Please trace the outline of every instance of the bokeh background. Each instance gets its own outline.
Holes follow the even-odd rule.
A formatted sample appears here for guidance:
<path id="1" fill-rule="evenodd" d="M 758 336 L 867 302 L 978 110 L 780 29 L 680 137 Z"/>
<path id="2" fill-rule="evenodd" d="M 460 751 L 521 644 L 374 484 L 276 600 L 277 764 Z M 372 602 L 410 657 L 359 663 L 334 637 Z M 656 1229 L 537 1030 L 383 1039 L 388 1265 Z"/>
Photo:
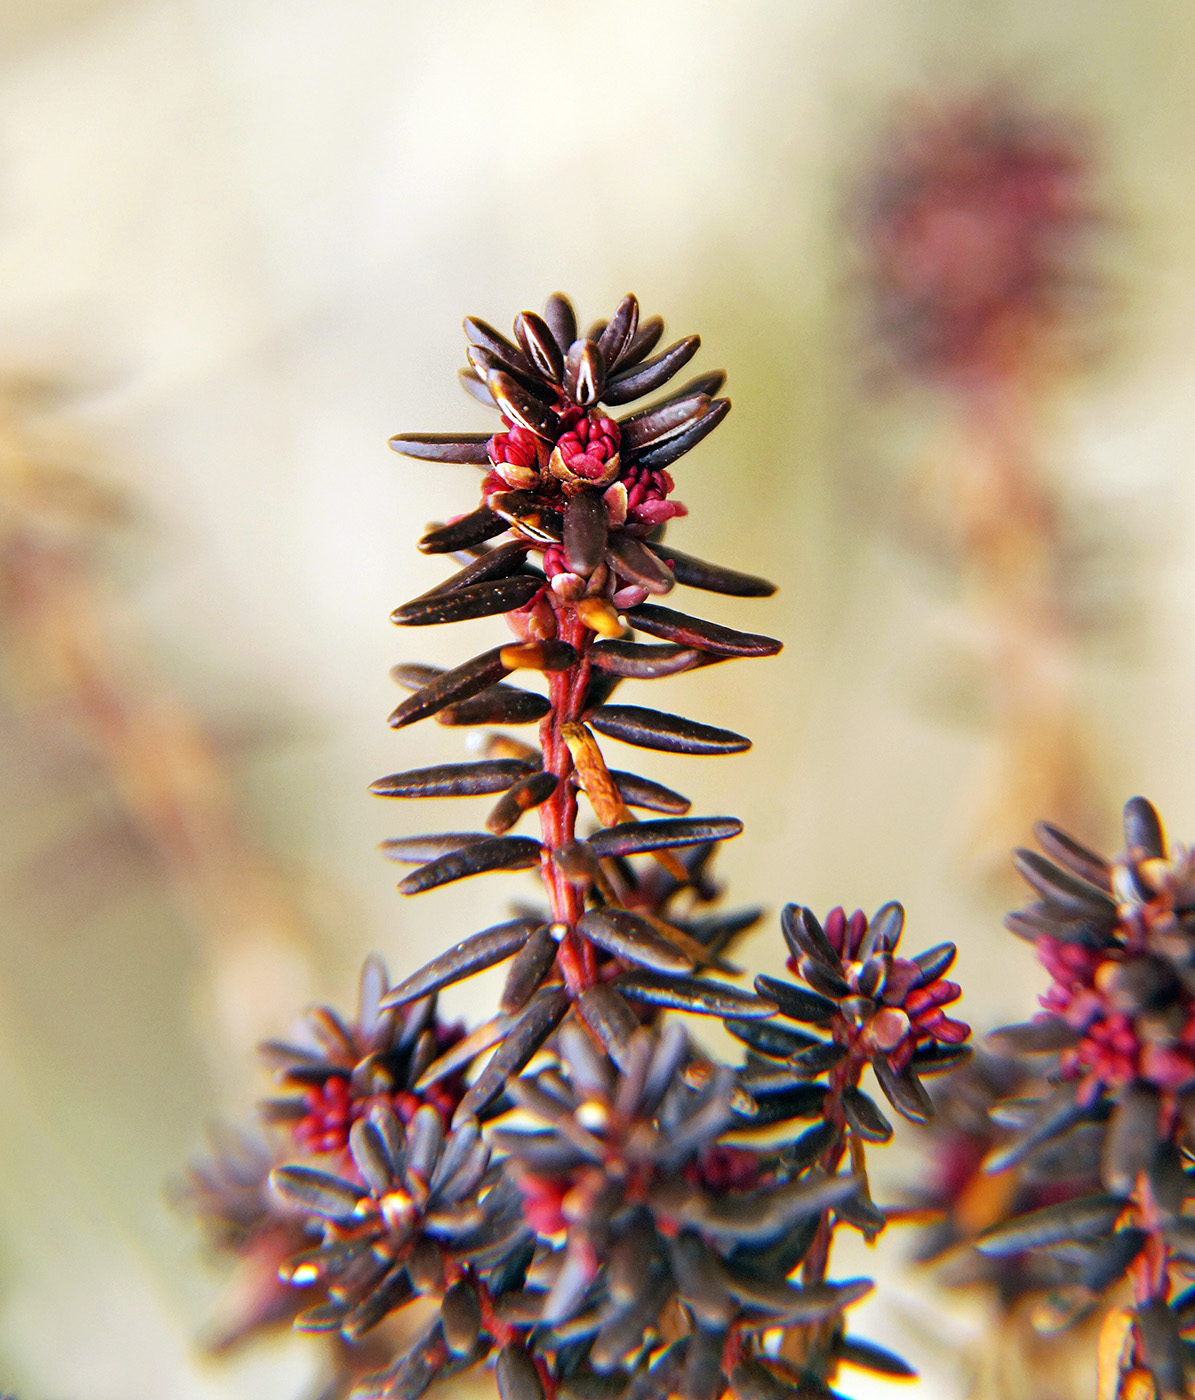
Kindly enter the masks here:
<path id="1" fill-rule="evenodd" d="M 365 794 L 378 774 L 460 755 L 459 731 L 387 731 L 394 661 L 459 659 L 459 640 L 395 634 L 386 615 L 440 572 L 411 548 L 423 523 L 469 507 L 471 469 L 420 467 L 386 451 L 398 429 L 481 429 L 487 418 L 455 385 L 465 313 L 497 323 L 565 288 L 588 319 L 631 290 L 676 333 L 702 332 L 700 369 L 727 366 L 735 413 L 678 472 L 678 546 L 776 579 L 776 600 L 717 603 L 717 619 L 785 638 L 781 656 L 658 683 L 658 702 L 754 736 L 751 754 L 715 762 L 662 759 L 647 770 L 747 826 L 719 867 L 739 902 L 876 905 L 901 898 L 916 946 L 956 939 L 968 1018 L 979 1028 L 1030 1014 L 1038 978 L 1026 949 L 999 927 L 1011 893 L 994 850 L 1027 837 L 1033 812 L 988 800 L 1005 762 L 990 628 L 958 557 L 937 558 L 906 508 L 970 449 L 950 388 L 883 367 L 868 316 L 858 202 L 898 119 L 991 92 L 1076 134 L 1095 218 L 1082 254 L 1084 352 L 1050 368 L 1026 417 L 1027 468 L 1077 540 L 1059 648 L 1084 788 L 1080 835 L 1114 842 L 1120 801 L 1146 791 L 1180 837 L 1195 830 L 1195 474 L 1195 10 L 1183 1 L 829 0 L 506 0 L 4 0 L 0 10 L 0 518 L 4 662 L 0 738 L 0 1385 L 28 1400 L 277 1400 L 302 1394 L 312 1363 L 304 1342 L 280 1341 L 214 1364 L 194 1346 L 221 1282 L 169 1192 L 213 1119 L 242 1119 L 267 1086 L 251 1048 L 313 997 L 349 1005 L 361 956 L 376 947 L 398 973 L 502 911 L 500 880 L 400 902 L 377 841 L 414 830 L 417 818 Z M 978 1323 L 903 1274 L 896 1231 L 880 1244 L 878 1330 L 921 1364 L 939 1396 L 965 1393 L 955 1348 Z M 781 964 L 773 917 L 746 950 L 759 970 Z M 448 1000 L 464 1014 L 486 985 Z"/>

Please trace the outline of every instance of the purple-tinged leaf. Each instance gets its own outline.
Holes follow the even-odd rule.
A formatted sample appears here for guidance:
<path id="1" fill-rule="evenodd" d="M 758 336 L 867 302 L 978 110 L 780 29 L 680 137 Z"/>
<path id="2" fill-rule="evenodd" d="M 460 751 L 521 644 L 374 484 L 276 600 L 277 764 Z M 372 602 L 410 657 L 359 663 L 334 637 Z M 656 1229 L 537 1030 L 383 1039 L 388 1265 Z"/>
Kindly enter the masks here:
<path id="1" fill-rule="evenodd" d="M 483 506 L 449 524 L 431 528 L 417 543 L 417 548 L 424 553 L 447 553 L 461 550 L 480 543 L 502 533 L 507 527 L 506 521 L 495 512 L 487 507 Z"/>
<path id="2" fill-rule="evenodd" d="M 388 440 L 391 449 L 401 454 L 414 458 L 452 464 L 467 464 L 485 466 L 489 464 L 487 447 L 491 434 L 436 434 L 413 433 L 395 435 Z"/>
<path id="3" fill-rule="evenodd" d="M 587 714 L 586 719 L 592 728 L 604 735 L 636 746 L 667 752 L 707 755 L 742 752 L 750 748 L 750 740 L 739 734 L 690 720 L 684 717 L 639 706 L 621 705 L 601 705 Z"/>
<path id="4" fill-rule="evenodd" d="M 448 854 L 421 867 L 399 882 L 398 890 L 405 895 L 412 895 L 477 874 L 500 870 L 524 870 L 539 865 L 543 846 L 532 837 L 508 837 L 493 838 Z"/>
<path id="5" fill-rule="evenodd" d="M 514 955 L 540 926 L 540 921 L 532 918 L 521 918 L 498 925 L 466 938 L 406 978 L 382 1000 L 382 1007 L 399 1006 L 428 995 Z"/>
<path id="6" fill-rule="evenodd" d="M 588 845 L 602 858 L 625 856 L 662 849 L 690 846 L 731 838 L 741 833 L 743 824 L 738 819 L 726 817 L 704 818 L 669 818 L 622 823 L 596 832 L 588 838 Z"/>
<path id="7" fill-rule="evenodd" d="M 626 403 L 652 392 L 668 381 L 693 357 L 700 346 L 700 336 L 692 335 L 674 344 L 658 354 L 633 367 L 625 368 L 611 377 L 602 396 L 611 405 Z"/>
<path id="8" fill-rule="evenodd" d="M 456 1109 L 453 1119 L 454 1127 L 483 1112 L 502 1092 L 508 1080 L 521 1071 L 567 1013 L 570 1003 L 568 993 L 560 988 L 548 988 L 537 993 L 525 1011 L 519 1016 L 477 1078 L 469 1088 Z"/>
<path id="9" fill-rule="evenodd" d="M 774 655 L 782 649 L 782 642 L 764 635 L 746 633 L 653 604 L 644 603 L 627 610 L 625 616 L 628 623 L 634 630 L 671 642 L 693 647 L 724 657 L 757 657 Z"/>
<path id="10" fill-rule="evenodd" d="M 375 781 L 369 789 L 372 794 L 387 797 L 423 798 L 427 797 L 484 795 L 503 791 L 514 782 L 536 770 L 536 766 L 527 761 L 510 759 L 493 759 L 474 763 L 448 764 L 391 775 Z"/>
<path id="11" fill-rule="evenodd" d="M 504 578 L 492 579 L 458 588 L 450 593 L 434 595 L 406 603 L 391 614 L 391 621 L 398 626 L 425 626 L 456 622 L 501 614 L 523 607 L 544 587 L 543 579 L 530 574 L 515 574 Z"/>
<path id="12" fill-rule="evenodd" d="M 656 679 L 690 670 L 710 660 L 709 655 L 696 648 L 672 644 L 656 645 L 614 640 L 603 640 L 590 647 L 589 659 L 593 665 L 614 676 L 635 679 Z"/>
<path id="13" fill-rule="evenodd" d="M 761 974 L 755 978 L 756 991 L 777 1005 L 782 1015 L 803 1023 L 819 1025 L 829 1024 L 838 1012 L 835 1003 L 816 993 L 784 981 Z"/>
<path id="14" fill-rule="evenodd" d="M 647 972 L 630 972 L 619 977 L 614 984 L 620 994 L 627 999 L 644 1004 L 689 1011 L 698 1014 L 741 1018 L 766 1017 L 775 1014 L 775 1003 L 752 995 L 728 984 L 689 977 L 659 977 Z"/>
<path id="15" fill-rule="evenodd" d="M 635 465 L 653 470 L 664 470 L 692 449 L 720 424 L 732 408 L 729 399 L 714 399 L 703 413 L 678 431 L 666 437 L 661 438 L 638 450 L 634 455 Z"/>
<path id="16" fill-rule="evenodd" d="M 692 971 L 692 961 L 658 933 L 647 921 L 628 911 L 610 908 L 592 910 L 582 916 L 577 925 L 578 931 L 591 943 L 624 961 L 666 975 L 677 973 L 684 975 Z"/>
<path id="17" fill-rule="evenodd" d="M 652 780 L 620 770 L 610 770 L 610 775 L 618 789 L 623 802 L 630 807 L 636 807 L 678 815 L 686 814 L 691 806 L 690 799 Z"/>
<path id="18" fill-rule="evenodd" d="M 1127 1203 L 1124 1197 L 1100 1194 L 1088 1196 L 1051 1205 L 1002 1221 L 982 1232 L 976 1242 L 976 1248 L 985 1255 L 1003 1256 L 1042 1246 L 1075 1241 L 1099 1240 L 1110 1232 Z"/>

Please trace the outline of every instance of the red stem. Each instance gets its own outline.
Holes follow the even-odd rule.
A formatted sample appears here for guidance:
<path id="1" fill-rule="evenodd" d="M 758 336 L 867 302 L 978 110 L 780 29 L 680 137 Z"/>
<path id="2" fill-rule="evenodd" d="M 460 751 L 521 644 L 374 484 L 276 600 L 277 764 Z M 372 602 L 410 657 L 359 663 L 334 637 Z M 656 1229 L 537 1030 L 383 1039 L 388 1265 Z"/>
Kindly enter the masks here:
<path id="1" fill-rule="evenodd" d="M 848 1148 L 848 1133 L 841 1101 L 846 1087 L 856 1087 L 867 1060 L 856 1044 L 851 1044 L 848 1056 L 831 1072 L 828 1082 L 829 1086 L 823 1108 L 823 1120 L 834 1124 L 838 1130 L 834 1139 L 821 1156 L 819 1166 L 830 1176 L 837 1171 Z M 817 1233 L 802 1265 L 802 1282 L 807 1286 L 822 1283 L 825 1278 L 833 1232 L 830 1208 L 826 1208 L 821 1214 Z"/>
<path id="2" fill-rule="evenodd" d="M 540 725 L 544 769 L 559 779 L 551 797 L 539 807 L 543 847 L 541 876 L 549 898 L 553 920 L 568 928 L 560 942 L 558 960 L 568 991 L 574 998 L 597 982 L 596 961 L 591 946 L 576 933 L 576 924 L 583 911 L 583 898 L 575 885 L 567 879 L 552 858 L 554 852 L 576 840 L 577 794 L 572 778 L 574 767 L 570 751 L 560 728 L 581 718 L 591 670 L 587 654 L 595 633 L 582 623 L 571 606 L 557 602 L 548 591 L 556 618 L 558 638 L 574 647 L 578 656 L 577 663 L 565 670 L 548 673 L 548 693 L 552 708 Z"/>

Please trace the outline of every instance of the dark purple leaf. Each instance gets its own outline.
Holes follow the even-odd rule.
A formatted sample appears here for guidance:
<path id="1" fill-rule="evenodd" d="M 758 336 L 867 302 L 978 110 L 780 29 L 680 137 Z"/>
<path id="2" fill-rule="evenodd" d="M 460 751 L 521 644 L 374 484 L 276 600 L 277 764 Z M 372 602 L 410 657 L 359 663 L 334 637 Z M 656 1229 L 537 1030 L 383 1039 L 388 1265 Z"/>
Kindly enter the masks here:
<path id="1" fill-rule="evenodd" d="M 633 341 L 638 327 L 639 305 L 635 296 L 629 293 L 621 301 L 601 334 L 598 346 L 605 365 L 614 366 Z"/>
<path id="2" fill-rule="evenodd" d="M 1081 879 L 1106 892 L 1111 892 L 1111 871 L 1109 863 L 1105 859 L 1050 823 L 1040 822 L 1034 826 L 1034 834 L 1049 856 L 1064 866 Z"/>
<path id="3" fill-rule="evenodd" d="M 655 347 L 662 335 L 664 327 L 662 318 L 654 316 L 640 322 L 638 329 L 621 356 L 617 369 L 624 370 L 641 362 Z"/>
<path id="4" fill-rule="evenodd" d="M 776 593 L 776 585 L 765 579 L 704 561 L 676 550 L 668 543 L 662 542 L 651 547 L 671 568 L 676 582 L 685 586 L 728 596 L 751 597 L 767 597 Z"/>
<path id="5" fill-rule="evenodd" d="M 773 1003 L 724 983 L 689 977 L 664 978 L 645 972 L 630 972 L 619 977 L 614 985 L 622 996 L 631 1001 L 714 1016 L 746 1018 L 771 1016 L 776 1011 Z"/>
<path id="6" fill-rule="evenodd" d="M 942 943 L 918 955 L 912 960 L 920 970 L 920 977 L 918 985 L 926 985 L 940 977 L 948 970 L 953 963 L 957 954 L 957 947 L 952 943 Z"/>
<path id="7" fill-rule="evenodd" d="M 498 759 L 472 763 L 448 764 L 391 775 L 378 780 L 369 788 L 372 794 L 389 797 L 407 797 L 466 796 L 483 795 L 503 791 L 514 782 L 536 770 L 535 764 L 522 760 Z"/>
<path id="8" fill-rule="evenodd" d="M 1091 1195 L 1050 1205 L 1000 1222 L 982 1232 L 975 1244 L 982 1254 L 997 1256 L 1013 1254 L 1036 1247 L 1074 1241 L 1097 1240 L 1108 1234 L 1126 1205 L 1125 1198 L 1109 1195 Z"/>
<path id="9" fill-rule="evenodd" d="M 606 736 L 641 747 L 668 752 L 706 755 L 741 752 L 750 748 L 750 740 L 734 732 L 713 727 L 672 714 L 638 706 L 603 705 L 589 712 L 586 718 L 591 727 Z"/>
<path id="10" fill-rule="evenodd" d="M 670 379 L 693 357 L 700 345 L 700 336 L 692 335 L 674 344 L 658 354 L 631 368 L 626 368 L 612 376 L 602 396 L 611 406 L 626 403 L 652 392 Z"/>
<path id="11" fill-rule="evenodd" d="M 731 403 L 729 399 L 715 399 L 701 415 L 676 432 L 657 440 L 637 451 L 634 456 L 635 465 L 653 470 L 664 470 L 693 448 L 718 426 L 730 411 Z"/>
<path id="12" fill-rule="evenodd" d="M 463 940 L 406 978 L 381 1001 L 383 1007 L 399 1006 L 428 995 L 509 957 L 519 950 L 540 925 L 538 919 L 521 918 L 492 927 Z"/>
<path id="13" fill-rule="evenodd" d="M 779 1060 L 786 1060 L 815 1046 L 821 1046 L 827 1044 L 814 1035 L 784 1027 L 773 1021 L 746 1021 L 732 1018 L 725 1021 L 728 1032 L 758 1053 Z"/>
<path id="14" fill-rule="evenodd" d="M 495 494 L 489 498 L 492 509 L 524 533 L 541 542 L 560 543 L 563 536 L 563 515 L 547 507 L 532 493 L 524 491 L 510 491 Z"/>
<path id="15" fill-rule="evenodd" d="M 557 775 L 543 771 L 531 774 L 515 783 L 503 794 L 486 819 L 486 829 L 495 835 L 500 835 L 511 829 L 524 813 L 540 805 L 552 795 L 558 784 Z"/>
<path id="16" fill-rule="evenodd" d="M 658 933 L 647 921 L 628 911 L 610 908 L 592 910 L 582 916 L 577 925 L 578 931 L 591 943 L 626 962 L 667 975 L 673 973 L 688 974 L 692 968 L 692 961 Z"/>
<path id="17" fill-rule="evenodd" d="M 565 507 L 563 526 L 563 543 L 566 562 L 570 570 L 587 578 L 604 559 L 608 540 L 609 516 L 603 499 L 597 493 L 582 490 L 568 500 Z"/>
<path id="18" fill-rule="evenodd" d="M 531 393 L 511 374 L 499 369 L 493 369 L 486 375 L 486 386 L 506 419 L 547 441 L 554 441 L 558 428 L 558 421 L 555 415 L 541 400 Z"/>
<path id="19" fill-rule="evenodd" d="M 421 595 L 419 600 L 449 593 L 460 587 L 494 578 L 508 576 L 520 568 L 525 560 L 530 546 L 524 541 L 514 540 L 494 547 L 470 561 L 455 574 Z"/>
<path id="20" fill-rule="evenodd" d="M 295 1165 L 276 1168 L 270 1173 L 270 1184 L 275 1193 L 287 1204 L 322 1216 L 332 1220 L 345 1220 L 353 1217 L 360 1202 L 368 1196 L 369 1192 L 328 1173 L 304 1166 Z"/>
<path id="21" fill-rule="evenodd" d="M 898 1072 L 892 1069 L 883 1055 L 878 1053 L 872 1057 L 872 1067 L 881 1089 L 893 1108 L 910 1121 L 920 1124 L 928 1122 L 933 1115 L 933 1104 L 912 1068 L 908 1066 Z"/>
<path id="22" fill-rule="evenodd" d="M 704 818 L 670 818 L 622 823 L 594 833 L 588 840 L 589 846 L 602 858 L 631 855 L 661 849 L 688 846 L 731 838 L 741 833 L 743 824 L 738 819 L 726 817 Z"/>
<path id="23" fill-rule="evenodd" d="M 707 409 L 711 401 L 707 393 L 695 393 L 682 397 L 674 397 L 629 416 L 620 422 L 622 452 L 632 456 L 641 449 L 683 428 Z"/>
<path id="24" fill-rule="evenodd" d="M 496 1377 L 500 1400 L 545 1400 L 544 1387 L 532 1358 L 525 1348 L 516 1342 L 508 1342 L 499 1353 L 496 1368 Z"/>
<path id="25" fill-rule="evenodd" d="M 516 725 L 532 723 L 544 718 L 552 708 L 547 696 L 512 685 L 498 684 L 487 688 L 469 699 L 447 706 L 436 715 L 437 723 L 449 726 L 465 726 L 495 724 L 504 725 Z"/>
<path id="26" fill-rule="evenodd" d="M 621 578 L 641 587 L 651 594 L 661 595 L 671 591 L 675 581 L 670 569 L 649 549 L 635 537 L 623 531 L 617 531 L 609 537 L 606 553 L 606 562 Z"/>
<path id="27" fill-rule="evenodd" d="M 530 602 L 544 585 L 543 579 L 529 574 L 516 574 L 504 578 L 488 580 L 463 587 L 446 594 L 438 594 L 408 602 L 391 614 L 391 622 L 401 626 L 421 626 L 455 622 L 500 614 L 520 608 Z"/>
<path id="28" fill-rule="evenodd" d="M 499 1002 L 499 1008 L 503 1013 L 512 1014 L 522 1009 L 542 983 L 555 961 L 558 946 L 547 925 L 541 925 L 518 952 L 511 964 Z"/>
<path id="29" fill-rule="evenodd" d="M 606 365 L 597 344 L 587 339 L 577 339 L 566 352 L 563 385 L 567 397 L 585 409 L 605 397 L 606 379 Z"/>
<path id="30" fill-rule="evenodd" d="M 452 832 L 388 839 L 379 844 L 387 858 L 403 863 L 419 865 L 489 838 L 487 832 Z"/>
<path id="31" fill-rule="evenodd" d="M 783 645 L 778 641 L 762 635 L 745 633 L 654 604 L 644 603 L 628 610 L 625 615 L 628 623 L 633 629 L 664 640 L 698 648 L 720 656 L 767 656 L 777 654 Z"/>
<path id="32" fill-rule="evenodd" d="M 466 368 L 458 371 L 458 379 L 462 387 L 475 399 L 489 409 L 498 408 L 485 384 L 471 368 Z"/>
<path id="33" fill-rule="evenodd" d="M 610 775 L 614 781 L 625 804 L 630 807 L 638 807 L 671 814 L 682 815 L 690 809 L 692 803 L 686 797 L 654 781 L 620 770 L 610 770 Z"/>
<path id="34" fill-rule="evenodd" d="M 398 453 L 414 458 L 453 464 L 489 465 L 487 448 L 491 434 L 432 434 L 414 433 L 395 435 L 389 439 L 389 446 Z"/>
<path id="35" fill-rule="evenodd" d="M 914 1053 L 910 1065 L 914 1072 L 920 1077 L 948 1072 L 962 1065 L 973 1057 L 974 1051 L 972 1046 L 965 1044 L 952 1045 L 931 1042 L 919 1048 Z"/>
<path id="36" fill-rule="evenodd" d="M 564 353 L 577 337 L 577 324 L 575 312 L 569 298 L 561 293 L 554 293 L 548 299 L 544 307 L 543 318 L 550 330 L 562 357 Z"/>
<path id="37" fill-rule="evenodd" d="M 1065 914 L 1080 918 L 1093 917 L 1099 920 L 1107 920 L 1115 917 L 1116 906 L 1112 899 L 1102 891 L 1054 865 L 1036 852 L 1020 848 L 1013 852 L 1013 863 L 1018 871 L 1039 893 L 1047 904 Z"/>
<path id="38" fill-rule="evenodd" d="M 842 971 L 841 958 L 830 942 L 815 915 L 808 908 L 790 903 L 781 912 L 781 926 L 783 935 L 792 955 L 797 958 L 808 955 L 839 975 Z"/>
<path id="39" fill-rule="evenodd" d="M 1128 1086 L 1123 1092 L 1113 1111 L 1106 1130 L 1101 1161 L 1101 1179 L 1108 1192 L 1127 1196 L 1134 1189 L 1139 1173 L 1147 1168 L 1158 1145 L 1161 1128 L 1161 1095 L 1155 1086 L 1139 1081 Z"/>
<path id="40" fill-rule="evenodd" d="M 397 889 L 405 895 L 412 895 L 477 874 L 498 870 L 523 870 L 539 865 L 542 849 L 540 842 L 532 838 L 506 836 L 493 838 L 448 854 L 420 867 L 400 882 Z"/>
<path id="41" fill-rule="evenodd" d="M 449 524 L 430 529 L 416 544 L 422 553 L 447 553 L 461 550 L 480 543 L 502 533 L 507 527 L 505 520 L 485 505 Z"/>
<path id="42" fill-rule="evenodd" d="M 628 1040 L 640 1023 L 624 998 L 608 984 L 599 984 L 582 993 L 578 1001 L 578 1009 L 582 1018 L 617 1063 Z"/>
<path id="43" fill-rule="evenodd" d="M 1138 796 L 1129 800 L 1124 809 L 1123 820 L 1126 849 L 1138 859 L 1142 857 L 1164 858 L 1166 854 L 1166 843 L 1161 820 L 1155 808 L 1145 798 Z"/>
<path id="44" fill-rule="evenodd" d="M 803 1023 L 822 1025 L 829 1024 L 837 1013 L 836 1003 L 810 990 L 761 974 L 755 978 L 755 987 L 760 994 L 776 1004 L 782 1015 Z"/>
<path id="45" fill-rule="evenodd" d="M 483 1112 L 502 1092 L 508 1080 L 521 1071 L 567 1013 L 570 1003 L 568 993 L 560 988 L 549 988 L 539 991 L 508 1032 L 480 1074 L 467 1091 L 457 1108 L 453 1118 L 454 1127 Z"/>
<path id="46" fill-rule="evenodd" d="M 643 644 L 617 640 L 603 640 L 590 647 L 589 658 L 592 664 L 615 676 L 638 679 L 655 679 L 689 670 L 708 660 L 707 654 L 695 648 L 671 644 L 659 645 Z"/>
<path id="47" fill-rule="evenodd" d="M 848 1124 L 857 1135 L 866 1141 L 875 1142 L 888 1142 L 893 1135 L 893 1128 L 872 1099 L 858 1088 L 849 1085 L 844 1088 L 842 1095 L 842 1107 Z"/>
<path id="48" fill-rule="evenodd" d="M 563 374 L 563 352 L 556 342 L 550 326 L 542 317 L 531 311 L 525 311 L 515 319 L 514 326 L 516 337 L 524 353 L 542 376 L 556 384 L 560 384 Z"/>
<path id="49" fill-rule="evenodd" d="M 484 349 L 501 361 L 526 373 L 532 373 L 534 367 L 524 353 L 494 327 L 480 318 L 468 317 L 462 322 L 468 344 Z"/>
<path id="50" fill-rule="evenodd" d="M 477 1343 L 482 1322 L 480 1301 L 473 1281 L 467 1277 L 458 1280 L 448 1288 L 441 1302 L 440 1315 L 446 1343 L 451 1351 L 459 1355 L 471 1354 Z"/>
<path id="51" fill-rule="evenodd" d="M 871 1342 L 847 1336 L 840 1336 L 835 1340 L 834 1351 L 839 1360 L 876 1374 L 898 1379 L 916 1379 L 917 1373 L 911 1366 L 896 1354 Z"/>
<path id="52" fill-rule="evenodd" d="M 391 728 L 401 728 L 436 713 L 452 703 L 466 700 L 493 685 L 510 673 L 501 658 L 502 647 L 495 647 L 450 670 L 443 672 L 403 701 L 390 716 L 388 722 Z"/>

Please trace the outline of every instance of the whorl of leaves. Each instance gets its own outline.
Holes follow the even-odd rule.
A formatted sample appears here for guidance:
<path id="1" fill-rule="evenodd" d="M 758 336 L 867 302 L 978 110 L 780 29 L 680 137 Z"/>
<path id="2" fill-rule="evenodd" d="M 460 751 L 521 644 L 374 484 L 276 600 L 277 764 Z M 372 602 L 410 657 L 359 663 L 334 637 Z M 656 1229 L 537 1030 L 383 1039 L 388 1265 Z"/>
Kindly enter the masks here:
<path id="1" fill-rule="evenodd" d="M 1069 1163 L 1072 1181 L 1087 1171 L 1093 1186 L 995 1223 L 978 1238 L 977 1250 L 992 1259 L 1014 1258 L 1028 1252 L 1049 1258 L 1058 1320 L 1086 1314 L 1129 1278 L 1134 1306 L 1108 1315 L 1106 1356 L 1115 1355 L 1114 1394 L 1188 1395 L 1194 1346 L 1195 1216 L 1186 1209 L 1191 1192 L 1188 1169 L 1195 1150 L 1195 868 L 1189 848 L 1168 845 L 1158 813 L 1140 796 L 1124 808 L 1125 851 L 1108 860 L 1047 823 L 1036 830 L 1046 856 L 1027 850 L 1015 853 L 1016 866 L 1039 898 L 1007 919 L 1009 929 L 1032 942 L 1052 981 L 1033 1022 L 1002 1028 L 990 1037 L 997 1051 L 1031 1060 L 1048 1087 L 1042 1095 L 1004 1100 L 994 1110 L 1008 1134 L 988 1158 L 988 1169 L 1059 1175 Z"/>

